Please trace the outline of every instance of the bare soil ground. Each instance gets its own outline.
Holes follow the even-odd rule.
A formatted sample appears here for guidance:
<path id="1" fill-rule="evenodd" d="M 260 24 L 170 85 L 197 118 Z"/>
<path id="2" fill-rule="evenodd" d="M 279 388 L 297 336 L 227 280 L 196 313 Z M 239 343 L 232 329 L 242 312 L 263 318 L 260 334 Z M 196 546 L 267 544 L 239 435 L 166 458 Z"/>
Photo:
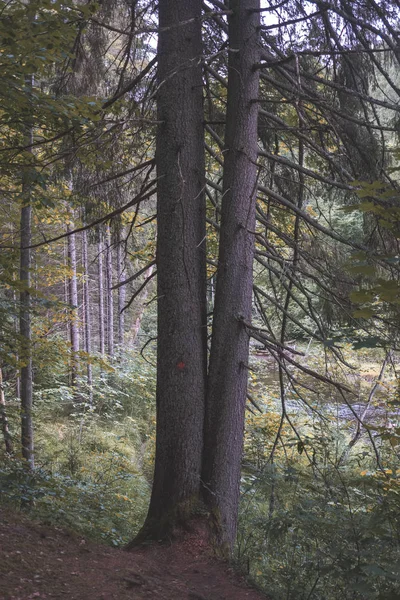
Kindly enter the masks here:
<path id="1" fill-rule="evenodd" d="M 228 566 L 209 555 L 203 537 L 197 533 L 189 536 L 183 541 L 165 545 L 158 544 L 139 548 L 129 552 L 94 543 L 66 530 L 32 521 L 21 513 L 0 509 L 0 600 L 66 599 L 71 600 L 146 600 L 150 599 L 177 600 L 266 600 L 265 596 L 253 589 Z"/>

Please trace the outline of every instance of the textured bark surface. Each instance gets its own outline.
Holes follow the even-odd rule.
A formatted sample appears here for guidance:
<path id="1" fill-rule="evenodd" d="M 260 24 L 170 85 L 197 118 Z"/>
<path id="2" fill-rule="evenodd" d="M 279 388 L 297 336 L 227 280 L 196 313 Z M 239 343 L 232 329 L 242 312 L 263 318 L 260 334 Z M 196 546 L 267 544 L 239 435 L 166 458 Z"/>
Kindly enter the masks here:
<path id="1" fill-rule="evenodd" d="M 188 519 L 199 496 L 201 465 L 206 368 L 206 301 L 205 230 L 203 114 L 201 54 L 201 0 L 163 0 L 159 5 L 158 90 L 158 126 L 156 153 L 158 185 L 157 289 L 158 299 L 157 420 L 157 434 L 154 483 L 148 516 L 141 535 L 158 538 Z"/>
<path id="2" fill-rule="evenodd" d="M 254 246 L 256 186 L 257 182 L 257 122 L 258 72 L 252 69 L 259 59 L 259 13 L 251 11 L 260 7 L 259 0 L 231 0 L 228 7 L 234 12 L 229 18 L 229 63 L 227 115 L 224 160 L 223 195 L 221 217 L 220 244 L 214 312 L 212 343 L 210 357 L 206 407 L 203 470 L 204 495 L 216 528 L 216 546 L 224 553 L 229 554 L 235 540 L 240 486 L 240 477 L 246 395 L 247 388 L 249 339 L 242 320 L 250 321 L 252 308 L 252 273 Z"/>

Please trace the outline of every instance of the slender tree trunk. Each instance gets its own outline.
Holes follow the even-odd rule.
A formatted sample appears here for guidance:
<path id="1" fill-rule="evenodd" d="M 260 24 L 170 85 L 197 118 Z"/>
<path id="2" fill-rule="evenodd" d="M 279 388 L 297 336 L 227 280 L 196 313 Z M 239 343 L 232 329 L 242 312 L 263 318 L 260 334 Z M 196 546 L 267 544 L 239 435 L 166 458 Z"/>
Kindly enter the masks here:
<path id="1" fill-rule="evenodd" d="M 13 304 L 14 310 L 13 319 L 14 331 L 17 338 L 19 330 L 17 300 L 17 295 L 14 289 L 13 292 Z M 21 397 L 20 386 L 20 369 L 17 369 L 16 378 L 16 387 L 15 394 L 18 399 L 22 398 Z M 19 353 L 16 349 L 15 358 L 17 365 L 19 361 Z M 13 273 L 13 280 L 16 280 L 16 275 Z"/>
<path id="2" fill-rule="evenodd" d="M 21 287 L 20 298 L 19 331 L 21 340 L 20 353 L 20 359 L 22 363 L 20 374 L 21 426 L 21 436 L 22 456 L 27 462 L 29 468 L 34 470 L 34 432 L 32 416 L 33 390 L 32 356 L 31 303 L 31 295 L 30 291 L 31 281 L 32 252 L 30 248 L 32 237 L 32 216 L 31 193 L 32 189 L 31 174 L 31 168 L 29 164 L 22 172 L 22 204 L 20 218 L 20 281 Z M 28 123 L 25 140 L 29 148 L 28 153 L 32 153 L 33 132 L 32 125 Z M 33 76 L 27 76 L 25 82 L 31 102 L 33 82 Z"/>
<path id="3" fill-rule="evenodd" d="M 125 286 L 120 286 L 118 289 L 118 344 L 120 353 L 123 350 L 124 344 L 125 316 L 124 308 L 126 300 L 126 290 Z M 124 254 L 123 250 L 121 237 L 123 237 L 123 230 L 119 229 L 118 232 L 117 257 L 118 281 L 120 283 L 124 281 Z"/>
<path id="4" fill-rule="evenodd" d="M 138 539 L 163 537 L 188 520 L 199 498 L 203 431 L 206 366 L 206 301 L 204 163 L 203 110 L 201 56 L 202 52 L 201 29 L 201 0 L 165 0 L 159 3 L 158 92 L 158 126 L 156 152 L 158 187 L 157 283 L 158 307 L 157 390 L 157 426 L 154 482 L 148 516 Z"/>
<path id="5" fill-rule="evenodd" d="M 111 233 L 110 227 L 108 224 L 106 231 L 106 241 L 107 245 L 106 260 L 106 270 L 107 292 L 107 305 L 108 309 L 107 316 L 107 347 L 109 356 L 113 358 L 114 352 L 114 312 L 113 289 L 112 291 L 113 283 L 113 269 L 112 256 Z"/>
<path id="6" fill-rule="evenodd" d="M 8 421 L 6 412 L 5 393 L 4 395 L 3 381 L 2 370 L 0 367 L 0 414 L 1 428 L 3 433 L 6 453 L 11 456 L 13 453 L 13 447 L 11 435 L 9 429 Z"/>
<path id="7" fill-rule="evenodd" d="M 69 279 L 69 292 L 70 314 L 70 333 L 72 357 L 71 360 L 71 385 L 75 387 L 77 379 L 79 364 L 79 354 L 80 344 L 78 318 L 78 300 L 77 277 L 76 243 L 76 242 L 74 233 L 68 236 L 68 250 L 69 266 L 71 271 Z M 68 225 L 68 231 L 71 229 Z"/>
<path id="8" fill-rule="evenodd" d="M 99 349 L 102 356 L 105 354 L 105 327 L 104 292 L 104 280 L 103 257 L 103 234 L 101 228 L 99 228 L 98 235 L 99 235 L 98 242 L 98 280 L 99 302 L 99 312 L 98 316 L 99 330 Z"/>
<path id="9" fill-rule="evenodd" d="M 70 312 L 69 301 L 69 278 L 67 272 L 69 267 L 68 248 L 68 243 L 66 239 L 64 239 L 63 255 L 64 261 L 64 293 L 65 315 L 65 336 L 67 341 L 69 341 L 70 335 L 70 329 L 69 316 Z"/>
<path id="10" fill-rule="evenodd" d="M 93 383 L 92 370 L 92 365 L 90 361 L 91 347 L 91 313 L 89 275 L 88 250 L 87 232 L 83 230 L 82 235 L 83 258 L 84 276 L 84 282 L 83 286 L 84 296 L 84 312 L 85 334 L 85 351 L 87 354 L 87 381 L 89 389 L 89 401 L 92 405 L 93 397 L 93 392 L 92 387 Z"/>
<path id="11" fill-rule="evenodd" d="M 18 339 L 19 331 L 19 320 L 18 299 L 16 289 L 13 285 L 12 294 L 12 299 L 13 313 L 12 311 L 13 328 L 16 340 Z M 20 370 L 17 366 L 16 371 L 16 379 L 15 394 L 16 398 L 20 399 Z M 14 226 L 11 222 L 10 227 L 11 243 L 13 246 L 19 243 L 15 236 Z M 18 366 L 19 360 L 19 354 L 18 347 L 16 347 L 15 352 L 15 362 Z M 12 277 L 13 282 L 18 281 L 18 272 L 13 270 Z"/>
<path id="12" fill-rule="evenodd" d="M 20 228 L 21 232 L 20 273 L 21 290 L 20 295 L 20 329 L 21 343 L 20 360 L 22 364 L 20 378 L 21 422 L 21 433 L 22 455 L 32 470 L 34 466 L 34 446 L 32 412 L 32 396 L 33 388 L 31 342 L 31 297 L 30 293 L 31 273 L 31 233 L 32 208 L 30 204 L 24 204 L 21 209 L 21 217 Z M 23 195 L 29 202 L 30 190 L 30 183 L 23 183 Z"/>
<path id="13" fill-rule="evenodd" d="M 232 550 L 236 535 L 246 395 L 247 390 L 249 339 L 244 323 L 251 321 L 256 190 L 257 184 L 257 162 L 258 72 L 252 66 L 259 61 L 259 12 L 253 12 L 260 7 L 259 0 L 231 0 L 229 6 L 233 12 L 229 17 L 229 39 L 228 88 L 220 242 L 212 337 L 206 407 L 203 470 L 204 496 L 214 522 L 217 547 L 222 554 L 229 555 Z"/>

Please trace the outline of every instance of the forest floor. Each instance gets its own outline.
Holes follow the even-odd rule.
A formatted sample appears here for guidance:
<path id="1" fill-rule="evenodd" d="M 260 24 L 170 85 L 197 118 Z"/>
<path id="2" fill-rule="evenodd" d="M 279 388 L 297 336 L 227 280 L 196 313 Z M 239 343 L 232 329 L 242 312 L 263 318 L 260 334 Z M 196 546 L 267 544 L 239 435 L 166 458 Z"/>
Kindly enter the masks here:
<path id="1" fill-rule="evenodd" d="M 32 521 L 22 514 L 0 508 L 0 600 L 49 600 L 53 599 L 78 600 L 142 600 L 146 599 L 181 600 L 265 600 L 265 596 L 251 588 L 226 564 L 210 556 L 201 535 L 194 534 L 183 541 L 165 545 L 159 544 L 141 548 L 128 552 L 95 543 L 67 530 Z"/>

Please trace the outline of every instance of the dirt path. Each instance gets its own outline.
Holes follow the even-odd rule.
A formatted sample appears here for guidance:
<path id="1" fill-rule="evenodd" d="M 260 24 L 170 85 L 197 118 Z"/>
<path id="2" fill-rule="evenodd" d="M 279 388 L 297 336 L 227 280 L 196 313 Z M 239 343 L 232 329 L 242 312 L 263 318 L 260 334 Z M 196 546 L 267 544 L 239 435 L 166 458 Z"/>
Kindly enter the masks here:
<path id="1" fill-rule="evenodd" d="M 265 600 L 265 596 L 251 589 L 224 564 L 208 556 L 199 536 L 194 536 L 184 542 L 166 546 L 159 545 L 128 552 L 93 543 L 60 528 L 50 527 L 31 521 L 21 514 L 0 509 L 0 600 L 66 599 L 71 600 L 142 600 L 146 599 L 181 600 Z"/>

